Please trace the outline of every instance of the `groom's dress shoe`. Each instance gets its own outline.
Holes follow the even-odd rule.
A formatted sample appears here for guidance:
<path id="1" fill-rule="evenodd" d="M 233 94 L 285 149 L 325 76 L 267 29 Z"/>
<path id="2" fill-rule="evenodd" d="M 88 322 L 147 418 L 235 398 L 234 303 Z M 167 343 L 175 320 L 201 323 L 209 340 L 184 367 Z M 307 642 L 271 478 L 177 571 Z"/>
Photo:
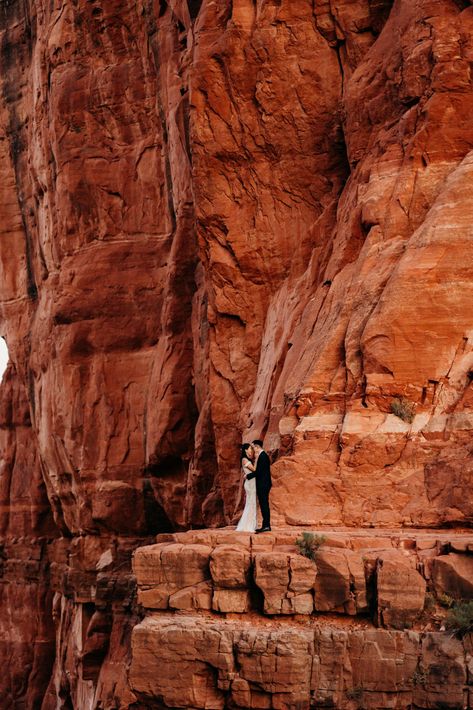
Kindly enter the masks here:
<path id="1" fill-rule="evenodd" d="M 271 531 L 271 527 L 266 527 L 262 528 L 259 528 L 255 530 L 256 535 L 257 534 L 265 532 Z"/>

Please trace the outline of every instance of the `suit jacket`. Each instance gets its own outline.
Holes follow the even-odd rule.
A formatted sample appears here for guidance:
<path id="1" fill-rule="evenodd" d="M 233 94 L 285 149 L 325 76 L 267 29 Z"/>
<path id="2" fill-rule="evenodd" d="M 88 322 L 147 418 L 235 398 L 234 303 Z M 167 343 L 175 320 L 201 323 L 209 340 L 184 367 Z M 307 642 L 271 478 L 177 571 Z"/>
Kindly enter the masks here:
<path id="1" fill-rule="evenodd" d="M 263 449 L 258 458 L 255 471 L 248 474 L 247 479 L 256 478 L 256 485 L 257 491 L 268 491 L 272 486 L 270 467 L 270 460 L 268 455 Z"/>

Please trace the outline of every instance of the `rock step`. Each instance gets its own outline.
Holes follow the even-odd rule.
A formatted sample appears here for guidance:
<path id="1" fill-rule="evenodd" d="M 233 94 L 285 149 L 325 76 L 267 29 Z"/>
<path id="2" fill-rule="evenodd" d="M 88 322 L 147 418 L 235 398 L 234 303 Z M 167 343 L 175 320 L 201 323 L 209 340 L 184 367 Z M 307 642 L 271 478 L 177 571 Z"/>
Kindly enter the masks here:
<path id="1" fill-rule="evenodd" d="M 413 631 L 389 631 L 382 629 L 360 629 L 348 630 L 327 627 L 302 628 L 288 622 L 279 626 L 256 625 L 190 615 L 152 614 L 133 629 L 130 677 L 131 688 L 146 707 L 152 707 L 157 698 L 163 707 L 222 710 L 226 708 L 276 708 L 280 710 L 307 710 L 318 707 L 352 710 L 359 707 L 368 710 L 422 708 L 469 709 L 473 707 L 473 678 L 471 672 L 472 639 L 459 640 L 443 633 L 420 633 Z"/>
<path id="2" fill-rule="evenodd" d="M 411 628 L 436 629 L 444 624 L 447 606 L 454 600 L 473 599 L 473 533 L 442 531 L 390 532 L 324 531 L 313 560 L 301 555 L 295 544 L 299 531 L 278 530 L 264 535 L 237 533 L 233 530 L 203 530 L 159 536 L 157 544 L 141 547 L 134 553 L 133 568 L 137 581 L 139 602 L 148 610 L 211 611 L 217 614 L 243 614 L 254 611 L 267 616 L 337 614 L 369 618 L 376 626 L 399 629 Z"/>
<path id="3" fill-rule="evenodd" d="M 473 529 L 391 528 L 356 528 L 337 526 L 288 526 L 275 529 L 268 533 L 260 534 L 237 532 L 234 527 L 191 530 L 185 532 L 165 533 L 156 536 L 156 542 L 172 542 L 205 544 L 213 546 L 224 543 L 230 544 L 234 543 L 255 546 L 267 546 L 294 545 L 297 538 L 305 531 L 325 537 L 332 546 L 347 547 L 355 549 L 386 547 L 387 541 L 391 541 L 390 546 L 408 548 L 414 546 L 426 549 L 438 543 L 442 545 L 450 544 L 458 547 L 458 551 L 473 550 Z"/>

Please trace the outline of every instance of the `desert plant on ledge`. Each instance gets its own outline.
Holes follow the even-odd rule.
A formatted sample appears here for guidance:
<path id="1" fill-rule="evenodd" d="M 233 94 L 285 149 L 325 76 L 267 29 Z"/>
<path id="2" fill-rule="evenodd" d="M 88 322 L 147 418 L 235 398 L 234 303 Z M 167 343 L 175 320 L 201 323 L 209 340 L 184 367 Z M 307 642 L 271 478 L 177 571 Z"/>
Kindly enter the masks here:
<path id="1" fill-rule="evenodd" d="M 406 399 L 402 397 L 394 399 L 391 403 L 391 412 L 396 416 L 408 423 L 412 423 L 414 419 L 415 415 L 415 404 Z"/>
<path id="2" fill-rule="evenodd" d="M 453 631 L 454 635 L 460 638 L 469 633 L 473 633 L 473 600 L 468 601 L 461 601 L 454 604 L 449 610 L 446 622 L 446 627 L 452 631 Z"/>
<path id="3" fill-rule="evenodd" d="M 447 609 L 451 609 L 455 604 L 456 603 L 454 598 L 445 593 L 439 593 L 437 596 L 438 601 L 441 606 Z"/>
<path id="4" fill-rule="evenodd" d="M 303 531 L 302 536 L 296 539 L 296 545 L 300 554 L 315 562 L 317 550 L 323 545 L 326 540 L 325 536 Z"/>

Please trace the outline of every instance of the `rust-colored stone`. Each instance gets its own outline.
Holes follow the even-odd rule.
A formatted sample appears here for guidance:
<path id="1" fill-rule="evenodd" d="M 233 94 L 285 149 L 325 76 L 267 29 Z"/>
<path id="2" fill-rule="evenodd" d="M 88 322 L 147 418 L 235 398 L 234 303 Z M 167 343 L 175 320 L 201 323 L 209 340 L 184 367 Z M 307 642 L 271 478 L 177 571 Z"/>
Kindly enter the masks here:
<path id="1" fill-rule="evenodd" d="M 235 547 L 227 545 L 220 545 L 213 549 L 210 560 L 210 570 L 214 584 L 218 587 L 230 589 L 246 588 L 248 581 L 248 575 L 251 560 L 249 550 L 242 546 Z"/>
<path id="2" fill-rule="evenodd" d="M 473 556 L 466 554 L 451 553 L 437 557 L 432 560 L 432 580 L 435 590 L 439 593 L 446 594 L 453 598 L 466 600 L 473 598 Z"/>
<path id="3" fill-rule="evenodd" d="M 241 510 L 240 442 L 261 435 L 273 460 L 273 525 L 393 529 L 472 526 L 473 341 L 471 336 L 473 135 L 472 110 L 473 9 L 467 0 L 280 0 L 273 2 L 190 0 L 8 1 L 0 12 L 0 315 L 12 362 L 2 387 L 0 495 L 2 660 L 11 659 L 0 686 L 6 705 L 57 707 L 126 707 L 137 701 L 121 669 L 128 664 L 130 629 L 137 617 L 130 553 L 160 533 L 232 524 Z M 311 670 L 299 660 L 313 641 L 278 638 L 280 674 L 269 670 L 253 636 L 239 646 L 245 673 L 215 686 L 212 662 L 197 641 L 183 654 L 184 695 L 171 677 L 158 689 L 167 702 L 220 707 L 229 693 L 235 705 L 259 707 L 315 704 L 388 706 L 396 692 L 402 705 L 460 704 L 467 696 L 460 650 L 432 641 L 428 690 L 411 690 L 415 681 L 394 677 L 396 663 L 411 674 L 410 635 L 402 635 L 402 650 L 382 628 L 372 645 L 373 669 L 347 689 L 332 652 L 315 655 Z M 228 533 L 224 544 L 246 548 L 219 560 L 213 532 L 203 531 L 198 538 L 161 540 L 160 557 L 135 557 L 140 603 L 148 608 L 220 613 L 259 604 L 258 595 L 247 597 L 253 566 L 268 614 L 312 614 L 314 571 L 295 554 L 293 538 L 277 547 L 277 531 L 261 538 Z M 372 613 L 374 573 L 382 550 L 375 533 L 365 549 L 341 539 L 321 555 L 315 590 L 316 613 Z M 445 562 L 447 549 L 428 547 L 418 557 L 405 538 L 406 567 L 398 577 L 393 558 L 383 554 L 381 614 L 397 625 L 406 592 L 402 580 L 418 590 L 407 604 L 413 615 L 423 593 L 412 560 L 432 585 L 470 595 L 464 560 Z M 330 631 L 315 640 L 344 652 L 348 637 Z M 58 654 L 52 670 L 52 589 Z M 210 634 L 209 649 L 217 649 L 220 629 Z M 445 676 L 436 671 L 436 658 L 446 665 Z M 449 700 L 441 684 L 456 685 Z M 468 544 L 453 554 L 471 554 Z"/>
<path id="4" fill-rule="evenodd" d="M 378 710 L 389 705 L 394 697 L 399 709 L 415 705 L 432 709 L 442 704 L 447 707 L 461 707 L 467 671 L 467 644 L 439 633 L 421 635 L 415 632 L 376 630 L 305 629 L 288 624 L 283 628 L 248 628 L 240 624 L 188 617 L 171 619 L 148 618 L 134 628 L 130 684 L 145 706 L 156 698 L 162 699 L 167 707 L 224 708 L 229 701 L 241 708 L 277 707 L 286 710 L 296 707 L 308 710 L 314 704 L 348 710 L 355 704 L 369 710 Z M 156 665 L 162 670 L 155 673 Z"/>
<path id="5" fill-rule="evenodd" d="M 292 614 L 296 613 L 309 614 L 313 611 L 313 596 L 312 591 L 316 578 L 317 570 L 314 563 L 295 554 L 273 551 L 273 552 L 257 552 L 254 559 L 254 582 L 264 595 L 264 613 L 269 614 Z"/>
<path id="6" fill-rule="evenodd" d="M 315 608 L 319 611 L 335 611 L 354 615 L 367 610 L 365 574 L 361 555 L 350 550 L 324 547 L 317 552 L 316 561 L 318 571 L 315 586 Z"/>
<path id="7" fill-rule="evenodd" d="M 401 629 L 408 628 L 424 609 L 426 586 L 426 582 L 417 571 L 402 563 L 399 559 L 395 561 L 381 557 L 378 561 L 377 574 L 377 591 L 378 619 L 385 627 Z"/>

